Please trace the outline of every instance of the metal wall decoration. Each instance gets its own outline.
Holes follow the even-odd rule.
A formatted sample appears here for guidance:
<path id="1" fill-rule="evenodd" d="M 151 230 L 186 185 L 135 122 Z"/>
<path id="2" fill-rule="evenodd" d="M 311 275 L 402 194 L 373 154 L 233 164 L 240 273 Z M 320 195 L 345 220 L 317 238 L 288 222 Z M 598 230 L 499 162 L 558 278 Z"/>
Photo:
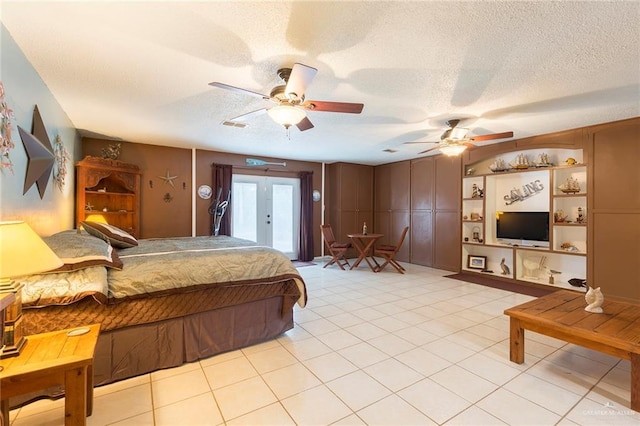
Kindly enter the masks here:
<path id="1" fill-rule="evenodd" d="M 121 143 L 117 143 L 115 144 L 111 144 L 107 147 L 106 148 L 102 148 L 102 158 L 106 159 L 117 160 L 119 157 L 121 150 Z"/>
<path id="2" fill-rule="evenodd" d="M 37 104 L 34 109 L 32 129 L 31 133 L 27 132 L 18 125 L 18 129 L 28 158 L 23 194 L 24 195 L 34 183 L 37 185 L 41 200 L 43 198 L 55 161 L 55 156 L 43 122 L 37 106 Z"/>
<path id="3" fill-rule="evenodd" d="M 4 97 L 4 88 L 2 83 L 0 80 L 0 170 L 8 169 L 13 175 L 13 164 L 10 158 L 10 152 L 15 146 L 12 140 L 11 135 L 12 120 L 15 120 L 13 112 L 9 107 Z"/>
<path id="4" fill-rule="evenodd" d="M 165 184 L 169 184 L 170 185 L 175 189 L 175 186 L 173 180 L 177 178 L 178 177 L 177 175 L 173 176 L 170 173 L 168 169 L 167 170 L 165 176 L 159 176 L 157 177 L 163 180 Z"/>
<path id="5" fill-rule="evenodd" d="M 57 135 L 54 142 L 54 152 L 56 165 L 56 169 L 53 177 L 54 183 L 62 192 L 65 185 L 65 180 L 67 173 L 67 164 L 70 159 L 69 154 L 64 145 L 60 136 L 61 135 Z"/>
<path id="6" fill-rule="evenodd" d="M 515 188 L 511 189 L 510 194 L 503 196 L 506 205 L 510 205 L 516 202 L 523 201 L 529 198 L 542 192 L 545 188 L 540 180 L 536 180 L 527 184 L 523 185 L 521 189 Z"/>

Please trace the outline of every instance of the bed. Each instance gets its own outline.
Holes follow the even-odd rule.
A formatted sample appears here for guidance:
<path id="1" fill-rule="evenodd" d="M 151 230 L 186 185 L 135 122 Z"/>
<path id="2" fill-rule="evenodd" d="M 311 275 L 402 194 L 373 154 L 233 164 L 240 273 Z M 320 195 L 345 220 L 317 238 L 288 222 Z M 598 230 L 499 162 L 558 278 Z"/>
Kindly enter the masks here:
<path id="1" fill-rule="evenodd" d="M 226 236 L 137 240 L 125 233 L 121 236 L 117 228 L 105 226 L 83 223 L 86 231 L 65 231 L 43 239 L 65 263 L 59 270 L 23 278 L 23 331 L 25 335 L 100 323 L 101 329 L 94 360 L 94 384 L 102 385 L 157 370 L 176 366 L 271 339 L 293 328 L 293 305 L 306 306 L 306 285 L 290 260 L 279 251 L 247 241 Z"/>

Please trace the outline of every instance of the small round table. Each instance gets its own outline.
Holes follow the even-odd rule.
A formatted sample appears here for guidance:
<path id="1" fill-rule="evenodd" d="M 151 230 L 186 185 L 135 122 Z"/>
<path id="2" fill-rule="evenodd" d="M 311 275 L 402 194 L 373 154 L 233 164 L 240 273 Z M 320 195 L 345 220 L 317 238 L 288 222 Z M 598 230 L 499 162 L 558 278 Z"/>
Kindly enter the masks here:
<path id="1" fill-rule="evenodd" d="M 355 263 L 350 268 L 350 270 L 356 268 L 364 260 L 365 260 L 373 272 L 377 272 L 380 265 L 378 263 L 372 254 L 374 245 L 376 241 L 384 236 L 383 234 L 365 234 L 359 233 L 357 234 L 350 234 L 346 235 L 352 240 L 354 246 L 359 253 L 359 255 Z"/>

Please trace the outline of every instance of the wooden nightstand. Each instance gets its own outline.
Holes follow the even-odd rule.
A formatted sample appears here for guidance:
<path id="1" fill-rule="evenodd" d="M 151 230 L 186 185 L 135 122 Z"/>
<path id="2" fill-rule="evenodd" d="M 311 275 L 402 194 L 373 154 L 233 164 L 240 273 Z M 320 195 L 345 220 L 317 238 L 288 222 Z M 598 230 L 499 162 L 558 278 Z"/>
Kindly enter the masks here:
<path id="1" fill-rule="evenodd" d="M 65 425 L 86 425 L 86 417 L 92 413 L 93 391 L 93 359 L 95 346 L 99 335 L 100 324 L 28 336 L 28 341 L 20 355 L 0 361 L 0 366 L 4 368 L 0 372 L 1 406 L 4 426 L 9 426 L 9 398 L 25 393 L 62 385 L 65 389 Z"/>

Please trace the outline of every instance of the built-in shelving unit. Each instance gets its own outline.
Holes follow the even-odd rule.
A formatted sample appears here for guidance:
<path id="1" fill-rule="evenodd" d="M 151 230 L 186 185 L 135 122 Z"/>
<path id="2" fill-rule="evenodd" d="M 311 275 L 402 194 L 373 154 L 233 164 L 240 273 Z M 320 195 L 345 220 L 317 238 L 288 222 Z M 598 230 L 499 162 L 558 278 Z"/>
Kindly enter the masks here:
<path id="1" fill-rule="evenodd" d="M 140 177 L 141 173 L 138 166 L 114 160 L 88 156 L 76 164 L 77 173 L 76 210 L 76 220 L 78 225 L 90 215 L 95 214 L 102 215 L 108 223 L 126 231 L 135 236 L 139 236 L 140 226 Z"/>
<path id="2" fill-rule="evenodd" d="M 562 149 L 520 151 L 504 154 L 501 158 L 493 157 L 465 167 L 462 192 L 462 262 L 461 269 L 465 272 L 492 276 L 498 278 L 576 290 L 582 290 L 569 284 L 571 278 L 586 279 L 587 267 L 587 225 L 586 221 L 587 193 L 587 167 L 582 162 L 582 150 Z M 496 236 L 496 216 L 500 211 L 548 211 L 550 215 L 548 248 L 544 242 L 538 246 L 526 246 L 498 240 Z M 519 156 L 528 158 L 531 165 L 492 173 L 490 166 L 500 159 L 507 163 L 514 161 Z M 571 180 L 574 192 L 564 192 L 559 188 Z M 550 159 L 543 164 L 535 164 L 542 154 Z M 569 158 L 575 159 L 575 164 L 566 164 Z M 484 263 L 484 269 L 476 267 Z"/>

